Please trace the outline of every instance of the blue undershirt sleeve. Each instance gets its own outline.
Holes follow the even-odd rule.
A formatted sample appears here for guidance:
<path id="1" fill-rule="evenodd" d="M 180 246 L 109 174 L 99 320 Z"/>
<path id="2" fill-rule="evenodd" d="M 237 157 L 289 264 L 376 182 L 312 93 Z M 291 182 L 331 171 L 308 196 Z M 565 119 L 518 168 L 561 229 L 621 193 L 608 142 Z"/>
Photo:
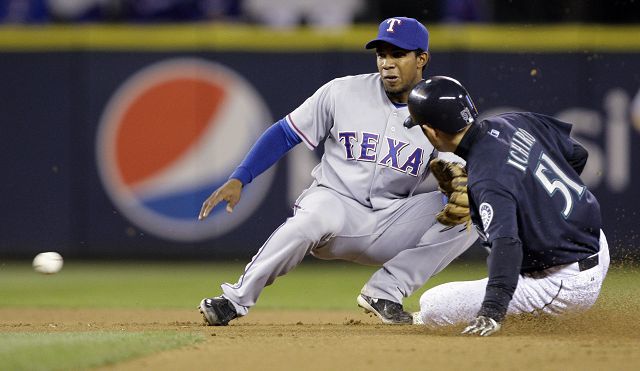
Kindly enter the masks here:
<path id="1" fill-rule="evenodd" d="M 240 164 L 231 175 L 229 179 L 236 178 L 244 185 L 248 184 L 255 178 L 273 165 L 285 154 L 292 148 L 301 142 L 301 138 L 291 129 L 284 118 L 274 124 L 261 135 Z"/>

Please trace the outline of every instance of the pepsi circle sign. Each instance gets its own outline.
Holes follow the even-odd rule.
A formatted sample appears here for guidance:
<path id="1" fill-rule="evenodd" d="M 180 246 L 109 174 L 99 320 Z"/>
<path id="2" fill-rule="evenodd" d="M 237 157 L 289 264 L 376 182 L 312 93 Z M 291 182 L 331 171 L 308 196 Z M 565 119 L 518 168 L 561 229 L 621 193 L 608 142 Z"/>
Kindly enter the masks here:
<path id="1" fill-rule="evenodd" d="M 216 188 L 223 184 L 268 124 L 273 121 L 267 106 L 255 89 L 241 76 L 220 64 L 200 59 L 180 58 L 155 63 L 134 74 L 119 87 L 106 106 L 101 118 L 97 135 L 97 160 L 100 177 L 107 193 L 120 212 L 141 229 L 158 237 L 180 241 L 195 241 L 222 235 L 237 226 L 253 213 L 267 193 L 273 179 L 274 167 L 245 187 L 241 200 L 232 214 L 226 214 L 223 205 L 218 205 L 206 220 L 198 222 L 197 217 L 203 202 Z"/>

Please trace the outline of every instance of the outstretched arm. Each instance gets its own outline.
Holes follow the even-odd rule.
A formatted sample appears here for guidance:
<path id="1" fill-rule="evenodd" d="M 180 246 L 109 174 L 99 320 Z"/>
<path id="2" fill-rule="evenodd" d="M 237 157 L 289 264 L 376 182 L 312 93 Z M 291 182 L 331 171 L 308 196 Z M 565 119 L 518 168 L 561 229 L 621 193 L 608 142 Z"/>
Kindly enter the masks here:
<path id="1" fill-rule="evenodd" d="M 502 321 L 506 315 L 508 306 L 517 287 L 523 253 L 520 240 L 511 238 L 500 238 L 493 241 L 490 254 L 488 259 L 489 277 L 482 306 L 478 313 L 476 318 L 464 329 L 463 334 L 478 334 L 481 336 L 488 336 L 500 330 Z"/>
<path id="2" fill-rule="evenodd" d="M 199 216 L 200 220 L 206 218 L 216 205 L 222 201 L 227 201 L 226 211 L 230 213 L 239 201 L 243 186 L 251 182 L 254 178 L 258 176 L 277 162 L 280 158 L 301 141 L 300 137 L 290 129 L 284 118 L 266 130 L 256 142 L 244 159 L 231 175 L 228 181 L 210 195 L 203 204 Z"/>
<path id="3" fill-rule="evenodd" d="M 478 334 L 482 336 L 490 335 L 500 330 L 501 323 L 507 312 L 508 306 L 517 287 L 524 252 L 523 243 L 519 237 L 517 215 L 517 202 L 509 189 L 499 182 L 490 179 L 471 185 L 472 198 L 479 207 L 477 224 L 482 225 L 484 237 L 491 248 L 488 260 L 488 279 L 484 299 L 476 317 L 463 332 L 467 334 Z"/>
<path id="4" fill-rule="evenodd" d="M 506 314 L 509 303 L 517 286 L 518 282 L 523 254 L 522 245 L 521 241 L 513 238 L 501 238 L 493 241 L 488 261 L 489 278 L 486 289 L 485 296 L 482 306 L 478 314 L 492 318 L 500 323 L 503 320 Z"/>

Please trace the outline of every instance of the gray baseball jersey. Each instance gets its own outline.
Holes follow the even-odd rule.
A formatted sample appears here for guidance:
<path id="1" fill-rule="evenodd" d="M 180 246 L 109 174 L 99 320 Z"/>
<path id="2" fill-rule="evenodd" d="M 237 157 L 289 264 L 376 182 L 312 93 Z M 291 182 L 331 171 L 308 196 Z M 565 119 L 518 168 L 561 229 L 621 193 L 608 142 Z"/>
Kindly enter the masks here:
<path id="1" fill-rule="evenodd" d="M 324 147 L 325 151 L 321 161 L 312 173 L 318 184 L 333 189 L 339 193 L 375 210 L 388 207 L 392 200 L 411 195 L 428 174 L 426 165 L 434 149 L 418 127 L 408 129 L 403 126 L 403 121 L 409 114 L 406 106 L 398 108 L 387 97 L 378 73 L 343 77 L 332 80 L 323 86 L 287 117 L 288 123 L 308 147 L 313 149 L 328 135 Z"/>
<path id="2" fill-rule="evenodd" d="M 223 295 L 232 302 L 239 316 L 245 315 L 256 302 L 264 287 L 299 264 L 307 254 L 323 259 L 342 259 L 362 264 L 382 266 L 361 289 L 362 294 L 399 303 L 469 247 L 477 237 L 475 232 L 466 231 L 464 226 L 447 229 L 435 221 L 435 216 L 443 207 L 441 194 L 437 192 L 423 193 L 410 197 L 427 175 L 427 164 L 434 150 L 418 126 L 407 130 L 402 124 L 409 114 L 406 106 L 396 107 L 385 94 L 379 73 L 338 78 L 324 85 L 287 117 L 287 122 L 309 148 L 313 149 L 324 140 L 324 155 L 319 165 L 313 170 L 314 184 L 302 193 L 295 205 L 295 214 L 274 231 L 248 265 L 236 284 L 222 284 Z"/>

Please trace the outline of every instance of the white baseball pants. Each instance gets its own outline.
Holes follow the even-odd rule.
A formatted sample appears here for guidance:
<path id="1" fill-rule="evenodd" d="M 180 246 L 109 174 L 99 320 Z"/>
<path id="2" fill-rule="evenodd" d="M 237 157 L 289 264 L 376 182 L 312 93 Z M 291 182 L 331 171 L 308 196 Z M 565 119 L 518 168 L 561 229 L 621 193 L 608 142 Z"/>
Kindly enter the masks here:
<path id="1" fill-rule="evenodd" d="M 575 263 L 552 267 L 542 271 L 520 275 L 517 286 L 507 311 L 507 315 L 527 313 L 536 314 L 544 313 L 554 315 L 558 315 L 569 312 L 577 312 L 587 310 L 596 302 L 609 266 L 610 259 L 608 245 L 605 235 L 601 230 L 600 239 L 600 250 L 598 254 L 598 265 L 589 269 L 580 270 L 579 263 Z M 462 323 L 468 323 L 476 317 L 484 298 L 488 278 L 480 280 L 448 283 L 437 286 L 425 292 L 420 299 L 420 314 L 419 318 L 425 325 L 434 327 Z"/>

